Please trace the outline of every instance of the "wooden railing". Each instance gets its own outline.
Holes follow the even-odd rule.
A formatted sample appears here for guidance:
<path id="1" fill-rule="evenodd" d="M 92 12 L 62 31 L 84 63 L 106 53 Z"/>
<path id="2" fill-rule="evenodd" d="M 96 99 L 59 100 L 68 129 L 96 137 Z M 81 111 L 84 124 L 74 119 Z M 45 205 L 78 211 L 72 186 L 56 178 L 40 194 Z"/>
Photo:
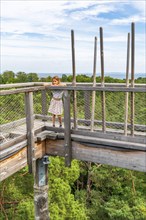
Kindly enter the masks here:
<path id="1" fill-rule="evenodd" d="M 135 86 L 129 86 L 128 88 L 126 84 L 105 83 L 104 86 L 100 84 L 96 84 L 93 88 L 92 83 L 78 83 L 74 86 L 68 82 L 65 87 L 59 86 L 53 86 L 53 90 L 64 90 L 64 128 L 63 130 L 65 134 L 65 151 L 66 165 L 70 166 L 71 162 L 71 134 L 75 133 L 80 135 L 86 134 L 84 135 L 91 137 L 100 137 L 104 138 L 108 137 L 112 140 L 117 139 L 115 140 L 120 140 L 129 141 L 133 140 L 138 143 L 144 143 L 144 137 L 138 136 L 134 137 L 133 129 L 145 131 L 145 125 L 134 125 L 134 120 L 128 125 L 126 120 L 124 125 L 124 123 L 114 122 L 110 122 L 106 121 L 105 117 L 102 117 L 102 120 L 100 121 L 95 120 L 94 122 L 102 126 L 102 130 L 103 134 L 93 129 L 93 123 L 94 117 L 91 117 L 92 122 L 88 119 L 75 119 L 71 118 L 70 111 L 70 91 L 84 91 L 85 93 L 88 91 L 94 92 L 98 91 L 103 92 L 118 92 L 133 93 L 137 92 L 138 93 L 142 93 L 146 91 L 145 84 L 135 84 Z M 42 83 L 22 83 L 18 84 L 12 84 L 2 85 L 0 94 L 3 96 L 14 94 L 25 93 L 26 118 L 27 134 L 26 132 L 27 137 L 28 153 L 27 151 L 29 169 L 30 173 L 35 171 L 35 167 L 34 163 L 35 159 L 34 152 L 34 141 L 35 137 L 34 130 L 34 123 L 33 100 L 33 92 L 41 91 L 44 102 L 42 102 L 42 115 L 37 115 L 34 117 L 45 119 L 49 119 L 49 116 L 47 116 L 46 97 L 46 91 L 52 89 L 51 85 L 46 86 Z M 113 126 L 119 124 L 124 128 L 126 123 L 127 128 L 131 129 L 131 136 L 127 136 L 127 132 L 123 132 L 122 136 L 117 133 L 106 133 L 106 126 Z M 71 122 L 76 122 L 80 122 L 91 123 L 92 127 L 91 132 L 89 129 L 81 130 L 76 128 L 78 124 L 74 124 L 74 128 L 75 129 L 71 130 Z M 13 144 L 13 140 L 7 143 L 4 143 L 3 148 L 5 148 Z M 105 98 L 101 100 L 104 102 L 104 107 L 105 105 L 104 112 L 106 107 L 105 102 Z M 3 127 L 10 126 L 9 125 L 1 125 L 1 132 Z M 17 137 L 16 140 L 22 140 L 22 137 Z M 55 131 L 58 128 L 48 128 Z M 133 117 L 134 112 L 131 111 L 132 117 Z M 73 114 L 73 115 L 77 117 L 77 114 Z M 131 105 L 134 105 L 133 101 Z M 85 111 L 89 111 L 86 108 Z M 105 113 L 101 115 L 105 116 Z M 90 106 L 88 104 L 87 108 Z"/>
<path id="2" fill-rule="evenodd" d="M 74 85 L 68 83 L 65 87 L 54 86 L 53 85 L 53 90 L 64 90 L 64 116 L 63 120 L 64 124 L 63 128 L 52 127 L 47 121 L 51 119 L 47 114 L 47 97 L 46 92 L 52 89 L 51 85 L 45 86 L 41 83 L 30 83 L 26 84 L 20 84 L 2 85 L 0 95 L 5 96 L 15 94 L 25 94 L 25 118 L 21 119 L 1 125 L 1 132 L 2 132 L 12 126 L 17 127 L 26 121 L 26 133 L 21 134 L 6 142 L 2 143 L 0 148 L 1 152 L 0 154 L 1 168 L 0 179 L 3 180 L 24 167 L 28 165 L 30 173 L 33 173 L 34 177 L 34 194 L 35 216 L 48 216 L 48 163 L 49 165 L 48 156 L 64 156 L 66 166 L 71 166 L 72 159 L 82 160 L 86 161 L 112 165 L 129 169 L 138 170 L 142 172 L 146 172 L 146 165 L 145 161 L 146 151 L 146 140 L 144 133 L 146 130 L 146 126 L 140 124 L 136 125 L 133 120 L 129 125 L 126 120 L 124 123 L 106 121 L 105 112 L 102 115 L 102 120 L 95 120 L 93 112 L 95 108 L 92 108 L 92 117 L 89 117 L 89 109 L 90 105 L 88 92 L 95 94 L 98 90 L 102 95 L 102 110 L 106 111 L 106 92 L 117 92 L 132 93 L 131 99 L 132 109 L 134 104 L 133 99 L 134 93 L 145 93 L 145 84 L 135 84 L 135 87 L 131 86 L 128 87 L 124 84 L 103 84 L 105 85 L 98 84 L 93 87 L 92 84 L 78 83 Z M 81 119 L 77 117 L 77 114 L 73 114 L 73 119 L 71 116 L 71 94 L 77 95 L 76 94 L 79 90 L 85 92 L 85 100 L 87 104 L 85 110 L 85 118 Z M 33 94 L 37 91 L 41 91 L 42 100 L 42 114 L 34 114 Z M 107 126 L 116 127 L 117 124 L 123 128 L 123 133 L 115 132 L 107 132 Z M 40 119 L 44 121 L 42 127 L 34 129 L 34 122 L 36 119 Z M 95 106 L 95 98 L 92 94 L 92 106 Z M 126 125 L 126 129 L 131 130 L 131 134 L 127 134 L 127 130 L 124 132 L 125 125 Z M 94 129 L 94 124 L 97 124 L 101 129 Z M 77 123 L 82 123 L 86 126 L 79 127 Z M 43 199 L 43 212 L 42 209 L 40 199 Z M 139 133 L 135 135 L 134 132 L 135 129 Z M 134 115 L 134 111 L 132 111 L 132 120 Z M 127 114 L 127 109 L 124 113 Z"/>

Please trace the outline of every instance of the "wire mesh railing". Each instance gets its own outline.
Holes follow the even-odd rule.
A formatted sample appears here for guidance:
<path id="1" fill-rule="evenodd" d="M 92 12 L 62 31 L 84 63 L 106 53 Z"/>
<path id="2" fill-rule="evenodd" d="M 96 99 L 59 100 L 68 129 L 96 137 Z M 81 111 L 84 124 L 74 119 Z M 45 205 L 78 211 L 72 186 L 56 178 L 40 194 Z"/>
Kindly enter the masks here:
<path id="1" fill-rule="evenodd" d="M 68 87 L 64 88 L 64 90 L 69 90 L 70 95 L 71 123 L 71 128 L 74 129 L 74 105 L 76 104 L 77 128 L 77 129 L 82 130 L 87 130 L 95 132 L 103 132 L 103 100 L 102 95 L 103 91 L 94 90 L 92 87 L 87 85 L 88 90 L 84 89 L 76 88 L 76 103 L 74 103 L 73 89 Z M 26 133 L 26 113 L 25 109 L 27 108 L 25 101 L 25 91 L 20 93 L 12 94 L 10 89 L 10 94 L 0 96 L 1 109 L 1 113 L 0 120 L 1 121 L 0 136 L 1 142 L 7 141 L 11 138 L 14 138 L 19 135 Z M 106 132 L 116 132 L 124 135 L 125 123 L 125 116 L 126 112 L 125 107 L 126 92 L 120 91 L 121 86 L 118 91 L 104 91 L 105 98 L 104 103 L 105 109 L 104 116 L 105 114 L 105 119 Z M 40 90 L 33 91 L 33 113 L 35 119 L 35 115 L 41 115 L 41 117 L 37 117 L 37 120 L 35 120 L 36 126 L 41 126 L 46 123 L 50 123 L 49 127 L 52 126 L 51 117 L 52 117 L 48 112 L 48 110 L 51 98 L 52 98 L 51 87 L 46 88 L 42 87 L 44 88 Z M 134 135 L 144 135 L 146 128 L 146 97 L 145 92 L 137 92 L 137 89 L 134 95 Z M 131 92 L 128 92 L 127 121 L 127 134 L 130 135 L 131 133 Z M 95 93 L 94 106 L 93 105 L 93 92 Z M 93 129 L 92 131 L 91 124 L 92 119 L 93 121 Z M 42 121 L 44 116 L 47 120 Z M 64 120 L 64 115 L 62 117 Z"/>
<path id="2" fill-rule="evenodd" d="M 25 105 L 24 98 L 24 94 L 10 94 L 6 96 L 0 96 L 0 103 L 1 108 L 0 113 L 1 111 L 0 118 L 1 123 L 0 132 L 0 141 L 3 142 L 7 141 L 13 138 L 14 138 L 20 134 L 24 133 L 24 131 L 26 131 L 25 111 Z M 18 128 L 19 126 L 19 132 L 18 129 L 16 134 L 14 131 L 16 127 Z"/>
<path id="3" fill-rule="evenodd" d="M 92 109 L 92 91 L 77 91 L 77 122 L 79 126 L 83 125 L 90 130 L 91 126 L 91 120 L 93 112 L 94 110 L 94 131 L 102 131 L 102 100 L 101 93 L 103 92 L 96 91 L 95 94 L 95 109 Z M 125 97 L 126 93 L 124 92 L 105 92 L 105 116 L 106 130 L 109 131 L 116 131 L 116 130 L 122 133 L 124 132 L 125 116 L 126 112 L 125 105 Z M 142 132 L 145 128 L 146 122 L 146 98 L 145 93 L 135 93 L 135 101 L 134 105 L 135 111 L 134 126 L 135 124 L 135 131 L 141 130 Z M 131 124 L 131 104 L 130 95 L 129 93 L 128 109 L 128 113 L 127 128 L 130 134 Z M 71 109 L 71 118 L 73 118 L 73 101 L 71 101 L 72 108 Z"/>

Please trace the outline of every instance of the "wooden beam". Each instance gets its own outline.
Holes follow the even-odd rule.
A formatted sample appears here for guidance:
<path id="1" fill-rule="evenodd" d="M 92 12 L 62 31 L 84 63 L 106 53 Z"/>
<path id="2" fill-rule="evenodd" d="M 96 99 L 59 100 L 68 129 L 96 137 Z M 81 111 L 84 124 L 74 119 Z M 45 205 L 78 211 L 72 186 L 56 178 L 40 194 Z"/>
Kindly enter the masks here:
<path id="1" fill-rule="evenodd" d="M 25 108 L 26 116 L 26 120 L 27 136 L 27 141 L 28 145 L 27 152 L 27 157 L 29 169 L 29 172 L 35 174 L 35 157 L 34 140 L 34 126 L 33 109 L 33 94 L 32 92 L 28 92 L 26 93 L 25 94 L 25 104 L 26 110 Z"/>
<path id="2" fill-rule="evenodd" d="M 36 160 L 36 174 L 34 180 L 34 197 L 35 215 L 35 219 L 40 219 L 49 220 L 48 203 L 48 188 L 49 190 L 48 181 L 48 165 L 49 164 L 45 163 L 44 158 L 41 158 Z"/>
<path id="3" fill-rule="evenodd" d="M 26 140 L 24 141 L 23 141 L 20 143 L 13 145 L 12 146 L 1 151 L 0 156 L 0 160 L 2 160 L 8 157 L 11 157 L 9 156 L 15 154 L 15 153 L 23 148 L 27 145 L 27 140 Z"/>
<path id="4" fill-rule="evenodd" d="M 21 88 L 19 89 L 5 90 L 0 91 L 0 95 L 17 94 L 20 93 L 29 92 L 33 92 L 38 91 L 45 90 L 45 86 L 37 86 L 35 87 Z"/>
<path id="5" fill-rule="evenodd" d="M 146 144 L 146 137 L 144 136 L 134 136 L 136 137 L 128 136 L 124 136 L 122 133 L 122 135 L 117 133 L 111 132 L 108 133 L 108 132 L 105 134 L 98 131 L 94 132 L 91 132 L 86 129 L 87 130 L 83 129 L 85 130 L 80 130 L 76 131 L 72 129 L 71 132 L 73 134 L 82 135 L 86 137 L 92 137 L 104 139 L 107 140 L 105 139 L 110 139 L 111 141 L 114 140 L 120 141 L 129 142 L 137 143 Z"/>
<path id="6" fill-rule="evenodd" d="M 19 135 L 18 137 L 12 138 L 14 139 L 7 141 L 9 142 L 5 142 L 0 145 L 0 149 L 1 151 L 8 148 L 9 147 L 10 147 L 21 142 L 22 141 L 26 140 L 27 137 L 26 134 L 22 134 L 24 135 Z M 34 134 L 36 135 L 41 132 L 44 131 L 45 127 L 46 126 L 43 126 L 34 130 Z M 16 135 L 17 133 L 16 134 L 14 129 L 13 132 L 10 132 L 10 135 L 15 133 Z"/>
<path id="7" fill-rule="evenodd" d="M 90 137 L 97 137 L 106 139 L 115 140 L 131 142 L 138 143 L 146 144 L 146 142 L 145 133 L 143 132 L 139 133 L 143 135 L 138 135 L 134 137 L 130 136 L 124 136 L 123 133 L 121 135 L 120 132 L 116 132 L 113 130 L 112 129 L 110 130 L 105 134 L 100 131 L 96 130 L 94 131 L 96 132 L 90 132 L 88 128 L 82 127 L 85 129 L 83 130 L 84 129 L 77 130 L 71 129 L 71 132 L 72 134 L 83 135 L 87 137 L 89 136 Z M 49 131 L 62 132 L 64 132 L 64 128 L 57 128 L 57 127 L 55 128 L 51 126 L 45 126 L 45 129 Z"/>
<path id="8" fill-rule="evenodd" d="M 34 87 L 39 86 L 44 86 L 44 82 L 35 82 L 31 83 L 19 83 L 13 84 L 15 83 L 7 84 L 1 84 L 0 89 L 15 88 L 23 87 L 36 86 Z M 105 83 L 105 86 L 123 86 L 126 84 L 124 83 Z M 92 86 L 92 83 L 78 82 L 77 81 L 76 85 L 88 85 Z M 136 83 L 135 82 L 135 86 L 139 86 L 138 87 L 144 86 L 144 84 Z M 66 84 L 69 86 L 73 84 L 68 82 Z M 51 85 L 51 81 L 49 84 L 48 82 L 48 86 L 50 86 Z M 98 86 L 102 85 L 100 84 L 102 83 L 97 83 Z"/>
<path id="9" fill-rule="evenodd" d="M 29 83 L 17 83 L 5 84 L 1 84 L 1 88 L 0 86 L 1 89 L 12 88 L 25 87 L 33 86 L 36 84 L 33 82 Z"/>
<path id="10" fill-rule="evenodd" d="M 84 113 L 85 123 L 84 124 L 88 126 L 90 126 L 91 122 L 91 117 L 90 102 L 90 96 L 91 98 L 90 94 L 91 95 L 90 91 L 84 91 Z M 78 121 L 79 123 L 79 118 Z M 93 92 L 95 92 L 94 90 Z"/>
<path id="11" fill-rule="evenodd" d="M 128 137 L 123 136 L 122 135 L 120 139 L 120 135 L 116 140 L 114 136 L 112 140 L 110 134 L 107 138 L 104 133 L 102 136 L 98 136 L 99 134 L 91 132 L 90 133 L 80 131 L 80 133 L 74 130 L 71 132 L 75 134 L 67 135 L 67 132 L 63 133 L 57 133 L 49 131 L 44 131 L 37 135 L 35 139 L 39 142 L 43 141 L 47 139 L 51 140 L 64 139 L 65 139 L 65 155 L 67 154 L 68 159 L 66 160 L 68 161 L 67 165 L 71 163 L 72 162 L 68 162 L 71 160 L 71 151 L 72 153 L 71 146 L 71 140 L 74 141 L 79 142 L 83 144 L 88 145 L 92 147 L 99 147 L 100 144 L 104 147 L 102 148 L 107 148 L 119 150 L 123 149 L 132 150 L 146 151 L 146 147 L 145 142 L 146 144 L 146 139 L 138 139 L 134 137 L 129 136 L 129 140 Z M 19 151 L 24 148 L 27 144 L 26 140 L 1 150 L 0 159 L 1 161 L 14 155 Z"/>
<path id="12" fill-rule="evenodd" d="M 10 157 L 0 162 L 0 181 L 4 180 L 5 179 L 18 171 L 23 168 L 27 165 L 27 147 L 25 147 L 15 154 L 10 156 Z M 42 158 L 45 154 L 45 141 L 43 141 L 35 144 L 35 148 L 36 154 L 35 153 L 36 158 Z M 21 143 L 20 144 L 21 146 Z"/>
<path id="13" fill-rule="evenodd" d="M 71 30 L 71 41 L 72 57 L 72 72 L 73 76 L 72 85 L 75 86 L 76 86 L 76 73 L 75 58 L 75 43 L 74 34 L 74 30 Z M 77 123 L 77 94 L 75 90 L 73 92 L 73 109 L 74 125 L 74 129 L 77 129 L 78 124 Z"/>
<path id="14" fill-rule="evenodd" d="M 69 91 L 65 91 L 64 96 L 64 128 L 65 126 L 64 131 L 64 139 L 65 145 L 64 143 L 65 153 L 65 165 L 70 167 L 71 165 L 72 155 L 72 151 L 71 134 L 71 129 L 70 112 L 70 96 L 68 92 Z"/>
<path id="15" fill-rule="evenodd" d="M 21 118 L 23 119 L 16 120 L 12 122 L 7 123 L 0 126 L 0 131 L 2 132 L 7 129 L 11 127 L 16 127 L 25 123 L 26 123 L 26 118 Z"/>
<path id="16" fill-rule="evenodd" d="M 93 70 L 93 87 L 97 86 L 96 85 L 96 68 L 97 54 L 97 37 L 95 37 L 94 42 L 94 55 Z M 92 104 L 91 119 L 91 131 L 95 130 L 94 129 L 94 120 L 95 110 L 95 106 L 96 92 L 94 91 L 92 91 Z"/>
<path id="17" fill-rule="evenodd" d="M 97 147 L 100 145 L 102 145 L 104 149 L 106 147 L 113 148 L 113 147 L 117 149 L 118 150 L 122 149 L 120 148 L 131 150 L 137 150 L 146 151 L 146 146 L 145 144 L 130 142 L 115 140 L 106 139 L 99 137 L 101 138 L 93 137 L 85 136 L 81 135 L 77 135 L 71 134 L 71 139 L 72 141 L 76 141 L 82 143 L 94 145 L 97 145 Z M 58 134 L 58 139 L 62 139 L 64 138 L 64 134 L 62 133 L 63 134 Z"/>
<path id="18" fill-rule="evenodd" d="M 134 81 L 135 65 L 135 25 L 133 22 L 131 25 L 131 87 L 134 88 Z M 134 92 L 131 92 L 131 135 L 134 136 L 134 124 L 135 108 L 135 96 Z"/>
<path id="19" fill-rule="evenodd" d="M 47 97 L 46 90 L 42 90 L 41 92 L 41 96 L 42 98 L 41 100 L 42 104 L 42 115 L 45 116 L 47 115 Z M 43 120 L 44 121 L 46 121 L 45 117 Z"/>
<path id="20" fill-rule="evenodd" d="M 72 144 L 72 158 L 75 159 L 85 161 L 93 162 L 97 163 L 110 165 L 116 167 L 127 168 L 125 169 L 135 170 L 143 172 L 146 172 L 146 152 L 142 151 L 134 150 L 117 150 L 119 151 L 104 148 L 106 149 L 101 148 L 103 147 L 102 145 L 97 148 L 93 147 L 92 148 L 87 146 L 87 145 L 82 144 L 73 141 Z M 57 156 L 63 156 L 64 154 L 64 150 L 63 145 L 64 141 L 62 140 L 54 140 L 56 141 L 51 140 L 47 140 L 46 143 L 46 152 L 48 155 Z"/>
<path id="21" fill-rule="evenodd" d="M 1 151 L 5 149 L 7 149 L 12 146 L 14 146 L 14 145 L 26 140 L 26 134 L 23 135 L 18 137 L 17 137 L 11 140 L 0 145 L 0 149 Z"/>
<path id="22" fill-rule="evenodd" d="M 106 126 L 108 126 L 112 128 L 116 128 L 117 130 L 118 132 L 119 128 L 118 130 L 117 127 L 120 127 L 121 129 L 123 128 L 124 130 L 124 123 L 120 122 L 114 122 L 106 121 Z M 135 124 L 135 131 L 146 131 L 146 125 L 143 125 Z M 43 118 L 48 121 L 51 121 L 52 117 L 50 116 L 45 116 L 38 114 L 36 114 L 35 117 L 37 119 L 43 119 Z M 80 123 L 89 125 L 91 121 L 90 120 L 82 119 L 78 118 L 78 122 Z M 103 124 L 102 123 L 102 121 L 98 120 L 94 120 L 94 124 L 99 125 Z M 128 123 L 127 126 L 128 130 L 129 129 L 131 128 L 131 124 Z M 73 122 L 73 118 L 71 118 L 71 122 Z M 64 122 L 64 118 L 62 118 L 63 123 Z M 87 127 L 83 128 L 86 130 L 87 130 Z M 80 127 L 79 128 L 80 130 Z M 96 132 L 96 129 L 95 130 Z"/>
<path id="23" fill-rule="evenodd" d="M 72 85 L 64 87 L 60 86 L 55 86 L 54 85 L 53 90 L 60 90 L 77 91 L 87 91 L 85 90 L 92 91 L 102 91 L 119 92 L 146 92 L 145 85 L 144 83 L 142 86 L 133 87 L 129 86 L 128 88 L 123 85 L 118 85 L 112 86 L 112 83 L 111 86 L 106 86 L 102 87 L 98 85 L 97 84 L 94 88 L 85 84 L 83 85 L 74 86 Z M 47 87 L 43 86 L 37 86 L 35 87 L 25 88 L 9 90 L 1 90 L 0 93 L 1 96 L 6 95 L 13 94 L 17 94 L 27 92 L 33 92 L 37 91 L 46 90 L 44 89 L 52 90 L 52 87 L 50 86 Z"/>
<path id="24" fill-rule="evenodd" d="M 139 171 L 146 172 L 146 151 L 144 148 L 140 150 L 136 149 L 136 148 L 132 150 L 124 148 L 110 147 L 104 142 L 99 142 L 95 140 L 91 142 L 85 143 L 81 143 L 85 138 L 78 137 L 78 140 L 76 136 L 72 142 L 72 159 L 84 160 L 87 161 L 110 165 Z M 5 159 L 0 162 L 0 179 L 1 181 L 5 179 L 11 175 L 15 173 L 27 165 L 27 147 L 25 147 L 15 154 L 9 156 L 9 158 Z M 60 156 L 64 157 L 64 140 L 48 140 L 48 139 L 41 142 L 35 143 L 35 159 L 42 158 L 46 154 L 54 156 Z"/>
<path id="25" fill-rule="evenodd" d="M 128 33 L 127 40 L 127 56 L 126 71 L 126 87 L 129 87 L 129 62 L 130 46 L 130 33 Z M 125 120 L 124 129 L 124 135 L 127 136 L 128 120 L 128 101 L 129 93 L 126 92 L 125 97 L 125 113 L 124 122 Z"/>
<path id="26" fill-rule="evenodd" d="M 103 30 L 101 26 L 100 28 L 100 49 L 101 65 L 101 87 L 105 88 L 104 87 L 104 55 L 103 40 Z M 106 110 L 105 95 L 105 91 L 102 91 L 101 93 L 101 97 L 102 113 L 102 130 L 105 134 L 106 130 L 106 112 L 105 108 Z"/>

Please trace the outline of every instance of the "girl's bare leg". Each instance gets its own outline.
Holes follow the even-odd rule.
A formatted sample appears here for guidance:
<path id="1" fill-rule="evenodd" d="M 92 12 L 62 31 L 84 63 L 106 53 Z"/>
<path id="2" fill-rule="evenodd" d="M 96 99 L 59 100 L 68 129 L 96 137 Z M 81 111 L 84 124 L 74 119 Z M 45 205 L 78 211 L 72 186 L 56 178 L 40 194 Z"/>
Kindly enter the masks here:
<path id="1" fill-rule="evenodd" d="M 59 122 L 61 128 L 62 126 L 62 118 L 59 114 L 58 119 Z"/>
<path id="2" fill-rule="evenodd" d="M 52 119 L 53 127 L 55 127 L 55 119 L 56 115 L 52 115 Z"/>

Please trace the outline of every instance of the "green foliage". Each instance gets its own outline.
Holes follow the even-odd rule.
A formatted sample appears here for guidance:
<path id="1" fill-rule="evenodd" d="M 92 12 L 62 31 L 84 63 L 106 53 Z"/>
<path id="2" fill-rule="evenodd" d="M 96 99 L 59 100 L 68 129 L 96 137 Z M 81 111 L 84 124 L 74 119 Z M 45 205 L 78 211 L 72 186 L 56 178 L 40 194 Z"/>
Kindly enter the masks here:
<path id="1" fill-rule="evenodd" d="M 109 76 L 105 76 L 105 83 L 124 83 L 125 81 L 126 80 L 115 78 L 113 78 Z"/>
<path id="2" fill-rule="evenodd" d="M 0 74 L 0 84 L 4 84 L 4 80 L 2 74 Z"/>
<path id="3" fill-rule="evenodd" d="M 39 78 L 37 74 L 35 73 L 31 73 L 27 74 L 28 83 L 29 82 L 38 82 Z"/>
<path id="4" fill-rule="evenodd" d="M 33 180 L 32 176 L 28 173 L 27 167 L 25 167 L 25 168 L 6 179 L 0 183 L 0 192 L 1 192 L 0 196 L 2 204 L 1 206 L 0 219 L 4 220 L 5 219 L 17 220 L 22 219 L 34 219 L 34 213 L 33 184 Z"/>
<path id="5" fill-rule="evenodd" d="M 62 74 L 62 77 L 61 81 L 63 82 L 67 82 L 67 75 L 66 74 Z"/>
<path id="6" fill-rule="evenodd" d="M 79 168 L 79 164 L 76 160 L 72 161 L 72 167 L 68 168 L 64 166 L 64 159 L 57 157 L 56 158 L 50 157 L 51 163 L 48 170 L 49 172 L 49 209 L 51 220 L 55 220 L 57 219 L 61 220 L 68 219 L 74 220 L 75 219 L 79 220 L 80 219 L 85 220 L 87 219 L 84 205 L 76 200 L 72 192 L 71 188 L 79 176 L 80 171 Z M 1 197 L 1 201 L 3 201 L 3 210 L 0 215 L 0 219 L 4 220 L 6 216 L 9 219 L 15 220 L 24 219 L 34 219 L 33 188 L 33 180 L 32 176 L 28 172 L 26 167 L 12 176 L 3 181 L 0 185 Z"/>
<path id="7" fill-rule="evenodd" d="M 93 163 L 89 168 L 82 163 L 81 164 L 86 171 L 81 172 L 80 179 L 83 179 L 89 183 L 89 179 L 91 184 L 81 186 L 80 190 L 75 191 L 76 198 L 80 201 L 85 201 L 86 206 L 88 211 L 88 217 L 92 220 L 101 220 L 99 219 L 110 220 L 116 219 L 125 220 L 130 220 L 134 219 L 138 220 L 142 219 L 143 220 L 146 218 L 146 205 L 145 207 L 146 199 L 145 195 L 146 193 L 146 177 L 144 173 L 136 172 L 124 169 L 116 168 L 111 167 L 102 165 L 102 166 Z"/>
<path id="8" fill-rule="evenodd" d="M 104 220 L 142 220 L 146 219 L 146 177 L 145 173 L 116 168 L 93 163 L 79 162 L 73 159 L 71 168 L 64 167 L 64 159 L 57 157 L 50 157 L 51 163 L 48 170 L 49 174 L 49 209 L 51 220 Z M 1 206 L 0 219 L 4 220 L 7 219 L 15 220 L 24 219 L 34 219 L 34 206 L 33 183 L 33 179 L 26 167 L 20 171 L 0 183 L 0 190 Z M 24 96 L 21 94 L 1 97 L 1 106 L 3 110 L 0 117 L 1 124 L 19 119 L 25 117 Z M 121 92 L 117 93 L 111 92 L 106 92 L 106 120 L 122 122 L 124 114 L 124 107 L 125 93 Z M 19 72 L 15 75 L 12 71 L 5 71 L 0 77 L 1 83 L 24 82 L 32 82 L 40 80 L 35 72 L 27 74 L 23 72 Z M 144 93 L 135 93 L 135 124 L 145 124 L 146 112 L 144 105 L 146 98 Z M 82 118 L 84 111 L 84 91 L 77 91 L 78 107 L 79 109 L 78 116 Z M 41 96 L 41 92 L 35 92 L 34 97 L 34 113 L 41 113 L 42 109 Z M 100 120 L 101 110 L 101 93 L 96 91 L 96 103 L 98 103 L 98 112 L 95 112 L 95 116 Z M 81 74 L 77 76 L 77 82 L 92 82 L 92 77 Z M 72 75 L 67 76 L 64 73 L 61 80 L 65 82 L 72 82 Z M 125 82 L 124 80 L 114 79 L 110 77 L 105 77 L 105 82 Z M 135 83 L 145 83 L 145 78 L 138 78 Z M 48 90 L 47 97 L 47 103 L 51 98 L 51 94 Z M 51 77 L 49 76 L 42 80 L 51 82 Z M 101 78 L 96 76 L 96 82 L 101 82 Z M 11 108 L 10 115 L 8 113 Z"/>
<path id="9" fill-rule="evenodd" d="M 46 82 L 51 82 L 52 81 L 52 77 L 50 76 L 49 75 L 46 79 Z"/>
<path id="10" fill-rule="evenodd" d="M 51 82 L 52 78 L 51 76 L 45 77 L 47 78 L 41 77 L 39 78 L 38 74 L 36 73 L 28 73 L 28 74 L 22 71 L 20 71 L 16 73 L 12 72 L 14 71 L 5 71 L 1 74 L 0 75 L 0 82 L 1 84 L 10 83 L 17 83 L 34 82 L 39 82 L 37 81 L 44 82 Z M 93 76 L 89 76 L 85 74 L 77 74 L 76 79 L 77 82 L 88 82 L 92 83 L 93 81 Z M 126 82 L 125 79 L 123 79 L 113 78 L 109 76 L 105 76 L 104 79 L 106 83 L 124 83 Z M 64 74 L 62 74 L 61 81 L 64 82 L 72 82 L 73 76 L 72 78 L 72 74 L 68 75 Z M 136 79 L 135 78 L 135 83 L 146 83 L 146 78 L 140 77 Z M 96 77 L 96 82 L 99 83 L 101 82 L 101 77 L 99 76 Z M 129 82 L 130 84 L 130 79 Z"/>
<path id="11" fill-rule="evenodd" d="M 27 75 L 25 72 L 18 72 L 16 75 L 16 81 L 17 83 L 24 82 L 22 83 L 28 82 Z"/>
<path id="12" fill-rule="evenodd" d="M 136 79 L 135 82 L 137 83 L 141 83 L 146 84 L 146 77 L 140 77 Z"/>
<path id="13" fill-rule="evenodd" d="M 135 93 L 135 124 L 141 124 L 145 125 L 146 123 L 146 104 L 145 106 L 146 102 L 146 93 Z"/>
<path id="14" fill-rule="evenodd" d="M 92 163 L 80 162 L 73 160 L 71 168 L 64 167 L 64 159 L 57 157 L 50 157 L 51 162 L 48 169 L 49 175 L 49 189 L 48 193 L 49 197 L 49 209 L 51 220 L 69 220 L 85 220 L 89 219 L 94 220 L 111 220 L 115 219 L 126 220 L 144 220 L 146 217 L 146 177 L 145 173 L 133 171 Z M 32 175 L 28 174 L 27 167 L 1 182 L 0 186 L 2 210 L 0 214 L 0 219 L 10 219 L 14 220 L 25 219 L 34 219 L 34 211 L 33 180 Z"/>
<path id="15" fill-rule="evenodd" d="M 5 84 L 6 83 L 14 83 L 14 81 L 15 73 L 12 71 L 4 71 L 2 75 L 1 81 Z"/>
<path id="16" fill-rule="evenodd" d="M 113 197 L 106 203 L 105 210 L 108 213 L 109 219 L 113 219 L 128 220 L 134 220 L 132 219 L 140 220 L 144 220 L 146 217 L 146 209 L 145 205 L 144 200 L 140 199 L 135 198 L 137 197 L 132 197 L 132 203 L 134 204 L 129 204 L 129 198 L 128 200 L 124 200 L 119 197 Z"/>
<path id="17" fill-rule="evenodd" d="M 35 92 L 33 96 L 34 108 L 33 107 L 34 111 L 34 115 L 36 113 L 37 114 L 41 114 L 42 110 L 42 102 L 41 98 L 42 100 L 41 93 L 39 92 Z"/>
<path id="18" fill-rule="evenodd" d="M 64 167 L 64 160 L 58 157 L 55 158 L 51 157 L 51 163 L 49 166 L 49 177 L 50 175 L 49 182 L 49 198 L 50 202 L 49 206 L 51 219 L 54 220 L 61 220 L 68 219 L 72 220 L 76 219 L 80 219 L 84 220 L 87 219 L 86 216 L 85 209 L 82 203 L 79 203 L 79 202 L 75 200 L 74 196 L 71 192 L 71 186 L 73 186 L 75 181 L 76 181 L 79 176 L 79 165 L 77 161 L 75 160 L 72 161 L 72 165 L 71 168 Z"/>
<path id="19" fill-rule="evenodd" d="M 15 220 L 19 220 L 23 218 L 23 220 L 29 220 L 27 219 L 32 220 L 34 220 L 34 201 L 29 199 L 30 198 L 26 199 L 25 201 L 20 202 L 17 208 L 18 212 L 17 210 L 15 217 Z"/>
<path id="20" fill-rule="evenodd" d="M 81 74 L 76 76 L 76 81 L 79 82 L 93 82 L 92 77 L 90 77 L 84 74 Z"/>

